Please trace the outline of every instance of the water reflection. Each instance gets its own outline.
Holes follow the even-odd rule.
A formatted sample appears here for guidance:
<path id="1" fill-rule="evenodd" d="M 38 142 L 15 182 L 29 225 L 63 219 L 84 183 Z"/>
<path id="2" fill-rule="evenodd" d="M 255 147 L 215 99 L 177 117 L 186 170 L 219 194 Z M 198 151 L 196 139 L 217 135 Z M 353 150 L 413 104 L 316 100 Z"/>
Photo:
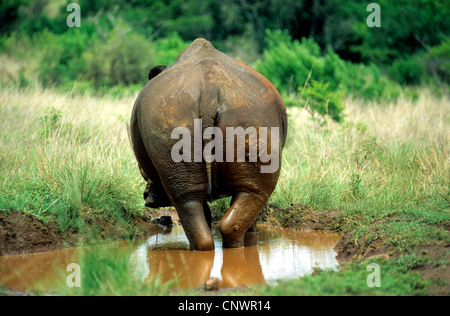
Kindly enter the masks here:
<path id="1" fill-rule="evenodd" d="M 220 280 L 220 287 L 234 287 L 253 284 L 273 283 L 281 279 L 288 279 L 312 273 L 314 268 L 324 269 L 337 267 L 338 263 L 335 258 L 336 254 L 333 249 L 341 235 L 327 232 L 309 231 L 298 231 L 286 229 L 278 229 L 266 226 L 259 226 L 259 233 L 249 233 L 246 237 L 246 247 L 237 249 L 222 249 L 220 235 L 216 227 L 214 231 L 215 251 L 203 252 L 197 252 L 189 251 L 189 244 L 180 225 L 175 227 L 169 232 L 148 237 L 133 253 L 132 260 L 136 268 L 136 272 L 142 280 L 149 279 L 157 275 L 161 275 L 164 282 L 176 278 L 178 282 L 176 287 L 183 288 L 197 287 L 206 282 L 209 278 L 216 277 Z"/>
<path id="2" fill-rule="evenodd" d="M 133 241 L 133 250 L 129 261 L 132 273 L 144 282 L 148 282 L 158 275 L 165 281 L 177 279 L 176 288 L 195 288 L 201 286 L 210 278 L 216 277 L 220 280 L 219 287 L 234 287 L 253 284 L 272 284 L 281 279 L 289 279 L 312 273 L 314 268 L 335 269 L 339 266 L 335 258 L 336 254 L 333 249 L 340 238 L 339 234 L 320 231 L 300 231 L 285 229 L 278 229 L 267 226 L 258 226 L 259 232 L 246 234 L 246 247 L 237 249 L 222 249 L 221 237 L 217 227 L 213 229 L 215 250 L 206 252 L 189 251 L 189 244 L 181 226 L 177 225 L 170 230 L 162 231 L 154 231 L 152 235 L 137 242 Z M 76 249 L 67 249 L 57 251 L 35 254 L 0 257 L 0 284 L 19 290 L 36 289 L 51 291 L 67 276 L 65 272 L 67 265 L 72 262 L 79 262 L 81 252 Z M 121 242 L 106 247 L 121 249 L 129 249 L 131 242 Z M 110 251 L 112 257 L 118 252 L 112 251 Z"/>
<path id="3" fill-rule="evenodd" d="M 74 249 L 62 249 L 62 250 L 40 253 L 20 255 L 0 256 L 0 284 L 8 287 L 22 291 L 30 289 L 47 291 L 55 289 L 57 282 L 61 282 L 61 277 L 65 275 L 61 272 L 66 270 L 67 265 L 73 262 L 77 262 L 77 254 Z"/>

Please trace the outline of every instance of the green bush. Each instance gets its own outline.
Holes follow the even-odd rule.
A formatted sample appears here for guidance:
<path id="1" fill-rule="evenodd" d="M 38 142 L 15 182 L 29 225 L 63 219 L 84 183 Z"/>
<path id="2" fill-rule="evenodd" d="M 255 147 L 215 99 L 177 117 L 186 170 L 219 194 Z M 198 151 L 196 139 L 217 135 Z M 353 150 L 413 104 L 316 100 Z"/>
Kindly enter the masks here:
<path id="1" fill-rule="evenodd" d="M 381 6 L 381 27 L 368 28 L 365 19 L 369 13 L 366 13 L 361 7 L 366 7 L 367 3 L 362 5 L 360 0 L 357 5 L 348 10 L 351 5 L 355 5 L 356 1 L 345 1 L 345 5 L 336 10 L 335 5 L 330 7 L 336 11 L 343 8 L 351 15 L 356 14 L 357 17 L 352 24 L 352 34 L 348 49 L 360 55 L 363 61 L 368 62 L 373 62 L 387 67 L 395 60 L 399 58 L 403 58 L 408 55 L 412 55 L 425 51 L 424 47 L 438 45 L 443 39 L 448 38 L 449 31 L 448 24 L 448 18 L 450 7 L 450 1 L 442 1 L 420 0 L 413 1 L 401 0 L 396 1 L 386 0 L 379 0 L 375 2 Z M 345 15 L 338 18 L 347 22 Z"/>
<path id="2" fill-rule="evenodd" d="M 426 70 L 430 76 L 432 76 L 435 80 L 439 80 L 445 83 L 450 84 L 450 39 L 447 40 L 438 45 L 430 48 L 429 52 L 425 57 L 425 66 Z"/>
<path id="3" fill-rule="evenodd" d="M 393 79 L 403 85 L 416 85 L 420 83 L 425 74 L 425 69 L 422 61 L 412 55 L 411 57 L 405 58 L 400 58 L 395 60 L 389 68 L 389 72 Z"/>
<path id="4" fill-rule="evenodd" d="M 127 85 L 146 82 L 149 69 L 154 65 L 154 52 L 151 43 L 144 37 L 120 25 L 113 29 L 106 42 L 97 41 L 91 49 L 84 52 L 83 57 L 86 64 L 86 70 L 83 75 L 83 79 L 94 81 L 95 88 L 103 85 L 110 86 L 122 84 Z"/>
<path id="5" fill-rule="evenodd" d="M 182 50 L 184 50 L 190 43 L 184 41 L 175 31 L 166 37 L 160 38 L 153 41 L 153 50 L 155 54 L 154 61 L 155 59 L 155 64 L 161 65 L 165 65 L 167 66 L 173 63 Z"/>
<path id="6" fill-rule="evenodd" d="M 167 20 L 162 23 L 164 29 L 169 32 L 176 32 L 180 34 L 184 38 L 206 37 L 209 29 L 210 31 L 214 26 L 214 20 L 210 16 L 206 15 L 179 16 L 175 19 Z"/>
<path id="7" fill-rule="evenodd" d="M 290 35 L 285 31 L 278 30 L 274 31 L 266 30 L 266 40 L 267 48 L 263 53 L 263 59 L 257 61 L 255 66 L 257 70 L 272 81 L 272 82 L 279 90 L 292 92 L 297 90 L 299 86 L 303 85 L 308 77 L 314 67 L 314 79 L 319 80 L 323 67 L 324 61 L 320 57 L 320 47 L 311 39 L 302 39 L 302 43 L 296 40 L 292 41 Z"/>
<path id="8" fill-rule="evenodd" d="M 173 63 L 180 52 L 189 45 L 176 33 L 172 33 L 166 37 L 150 41 L 142 35 L 134 31 L 128 26 L 120 23 L 110 30 L 105 31 L 102 39 L 92 31 L 92 23 L 86 22 L 87 27 L 68 29 L 65 33 L 57 34 L 46 31 L 36 35 L 36 46 L 41 44 L 45 49 L 39 68 L 40 73 L 39 78 L 44 86 L 50 86 L 54 85 L 80 93 L 97 91 L 101 93 L 108 91 L 112 87 L 117 87 L 115 95 L 124 95 L 124 91 L 129 87 L 134 87 L 147 83 L 149 69 L 158 64 L 169 65 Z M 7 48 L 13 44 L 5 41 L 3 45 Z"/>
<path id="9" fill-rule="evenodd" d="M 61 35 L 57 35 L 47 31 L 43 32 L 37 41 L 45 50 L 41 61 L 39 78 L 44 86 L 50 86 L 56 84 L 62 84 L 66 82 L 75 80 L 79 75 L 85 71 L 86 67 L 84 59 L 82 58 L 83 52 L 87 49 L 90 38 L 88 34 L 84 32 L 82 28 L 71 28 Z"/>
<path id="10" fill-rule="evenodd" d="M 367 65 L 360 64 L 346 63 L 346 68 L 345 93 L 349 95 L 355 95 L 369 100 L 378 99 L 378 100 L 383 99 L 387 101 L 398 97 L 401 93 L 401 89 L 398 83 L 392 81 L 382 74 L 380 68 L 374 64 Z"/>
<path id="11" fill-rule="evenodd" d="M 380 68 L 373 64 L 367 66 L 360 64 L 353 64 L 342 60 L 329 46 L 327 54 L 323 55 L 319 46 L 313 39 L 292 40 L 287 31 L 274 31 L 266 30 L 266 41 L 267 47 L 263 53 L 263 59 L 256 61 L 256 69 L 272 81 L 281 93 L 292 93 L 303 87 L 308 80 L 314 80 L 318 83 L 327 84 L 327 88 L 332 92 L 344 91 L 346 95 L 354 95 L 369 99 L 388 97 L 396 97 L 399 93 L 399 87 L 381 74 Z"/>
<path id="12" fill-rule="evenodd" d="M 93 30 L 90 22 L 86 22 L 86 27 L 80 28 L 72 28 L 61 34 L 56 34 L 46 31 L 36 35 L 36 44 L 45 48 L 41 61 L 39 78 L 44 86 L 56 85 L 65 88 L 74 89 L 77 84 L 80 91 L 90 91 L 90 81 L 94 89 L 98 90 L 113 86 L 126 86 L 146 83 L 148 72 L 152 66 L 156 64 L 157 57 L 164 61 L 170 60 L 174 54 L 174 50 L 181 50 L 180 46 L 185 47 L 181 39 L 175 35 L 159 41 L 161 49 L 170 48 L 169 53 L 161 52 L 156 55 L 151 42 L 143 36 L 135 32 L 131 28 L 120 23 L 112 29 L 104 33 L 105 39 L 100 38 Z"/>
<path id="13" fill-rule="evenodd" d="M 313 80 L 310 84 L 307 85 L 303 91 L 302 96 L 303 101 L 302 104 L 310 110 L 314 116 L 316 113 L 323 116 L 328 115 L 334 120 L 338 122 L 342 120 L 343 116 L 342 112 L 344 108 L 342 104 L 342 91 L 336 93 L 331 91 L 328 83 L 325 83 Z"/>

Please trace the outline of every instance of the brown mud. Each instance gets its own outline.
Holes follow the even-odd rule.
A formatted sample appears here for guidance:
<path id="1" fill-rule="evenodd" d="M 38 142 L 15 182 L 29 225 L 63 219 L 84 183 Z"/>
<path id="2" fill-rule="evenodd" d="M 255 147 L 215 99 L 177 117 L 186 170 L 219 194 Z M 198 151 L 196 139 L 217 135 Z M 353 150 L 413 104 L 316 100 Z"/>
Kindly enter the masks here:
<path id="1" fill-rule="evenodd" d="M 8 213 L 0 213 L 0 255 L 11 255 L 23 253 L 29 253 L 49 251 L 55 250 L 67 247 L 75 246 L 76 238 L 68 234 L 64 236 L 58 233 L 56 227 L 56 223 L 49 223 L 45 224 L 41 222 L 34 216 L 20 212 L 12 212 Z"/>
<path id="2" fill-rule="evenodd" d="M 89 240 L 80 236 L 76 233 L 60 233 L 57 228 L 57 224 L 53 221 L 43 223 L 34 216 L 18 211 L 4 212 L 0 211 L 0 256 L 7 255 L 25 254 L 52 251 L 67 248 L 75 247 Z M 136 227 L 135 236 L 143 236 L 147 231 L 153 227 L 151 223 L 151 216 L 149 212 L 145 212 L 144 216 L 135 216 L 132 220 Z M 103 228 L 104 232 L 100 232 L 100 235 L 113 235 L 111 225 L 105 225 Z"/>

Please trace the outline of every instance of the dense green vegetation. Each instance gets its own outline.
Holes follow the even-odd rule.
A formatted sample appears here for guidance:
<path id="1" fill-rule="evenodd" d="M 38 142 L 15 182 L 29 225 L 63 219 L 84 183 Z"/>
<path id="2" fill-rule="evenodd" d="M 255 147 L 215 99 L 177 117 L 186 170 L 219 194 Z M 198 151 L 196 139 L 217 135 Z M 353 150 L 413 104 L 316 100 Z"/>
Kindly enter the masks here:
<path id="1" fill-rule="evenodd" d="M 120 20 L 130 24 L 137 31 L 147 38 L 156 36 L 165 37 L 175 31 L 188 42 L 197 37 L 205 37 L 216 42 L 229 42 L 240 37 L 245 37 L 257 47 L 256 51 L 261 52 L 264 46 L 266 29 L 286 29 L 292 37 L 299 40 L 303 37 L 313 38 L 324 49 L 330 48 L 346 60 L 391 64 L 393 60 L 421 53 L 448 40 L 449 28 L 447 21 L 449 6 L 446 1 L 417 0 L 413 1 L 377 1 L 381 9 L 381 28 L 368 28 L 365 21 L 370 12 L 365 9 L 371 1 L 341 0 L 317 1 L 311 0 L 261 0 L 257 1 L 237 0 L 219 2 L 211 0 L 202 1 L 198 0 L 158 0 L 154 1 L 140 0 L 131 1 L 119 0 L 102 0 L 96 1 L 80 0 L 83 28 L 97 31 L 102 38 L 108 34 L 108 24 Z M 58 34 L 66 32 L 66 7 L 69 1 L 47 0 L 34 1 L 28 0 L 4 1 L 1 6 L 2 27 L 0 31 L 6 35 L 16 31 L 28 34 L 39 32 L 46 29 Z"/>
<path id="2" fill-rule="evenodd" d="M 37 76 L 43 87 L 59 86 L 66 91 L 123 94 L 129 91 L 138 91 L 146 81 L 149 69 L 156 64 L 171 64 L 181 50 L 197 37 L 204 37 L 212 41 L 217 48 L 248 63 L 270 79 L 286 98 L 288 105 L 299 104 L 321 115 L 328 114 L 337 121 L 341 121 L 342 97 L 348 95 L 387 100 L 398 97 L 403 85 L 431 84 L 448 93 L 450 78 L 450 31 L 446 19 L 450 13 L 450 5 L 444 1 L 380 1 L 381 27 L 367 27 L 367 1 L 299 1 L 263 0 L 257 1 L 237 0 L 221 2 L 192 0 L 186 1 L 80 1 L 82 27 L 70 28 L 66 25 L 67 5 L 64 1 L 39 0 L 3 1 L 0 47 L 4 53 L 16 58 L 34 60 L 11 74 L 24 86 Z"/>

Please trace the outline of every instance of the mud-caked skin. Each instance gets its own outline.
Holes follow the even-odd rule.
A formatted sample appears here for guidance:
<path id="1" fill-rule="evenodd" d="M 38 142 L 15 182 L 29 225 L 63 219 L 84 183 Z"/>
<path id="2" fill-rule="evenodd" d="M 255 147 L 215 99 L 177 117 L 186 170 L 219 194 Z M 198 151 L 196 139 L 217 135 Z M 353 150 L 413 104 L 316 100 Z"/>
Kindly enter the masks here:
<path id="1" fill-rule="evenodd" d="M 146 207 L 158 207 L 172 205 L 176 208 L 179 218 L 193 250 L 213 250 L 214 244 L 210 229 L 210 212 L 206 201 L 232 196 L 230 208 L 222 218 L 219 225 L 224 247 L 244 247 L 244 235 L 252 225 L 275 188 L 280 173 L 282 149 L 286 140 L 287 124 L 286 110 L 279 94 L 272 84 L 262 75 L 239 61 L 218 51 L 206 39 L 197 39 L 182 51 L 174 63 L 168 67 L 160 66 L 149 73 L 150 80 L 139 94 L 133 108 L 130 125 L 130 134 L 134 152 L 144 178 L 148 183 L 144 195 Z M 194 119 L 201 119 L 202 131 L 209 127 L 217 127 L 223 132 L 223 157 L 227 157 L 225 140 L 226 127 L 255 127 L 259 140 L 259 127 L 265 127 L 270 135 L 271 127 L 279 127 L 278 169 L 272 173 L 261 173 L 261 167 L 270 163 L 260 161 L 259 156 L 256 162 L 229 161 L 206 163 L 203 158 L 201 162 L 195 162 L 193 157 L 189 162 L 174 162 L 171 156 L 172 147 L 180 140 L 171 138 L 172 132 L 176 127 L 185 127 L 194 135 Z M 271 142 L 267 140 L 267 152 L 271 152 Z M 194 157 L 194 141 L 190 154 Z M 203 140 L 204 147 L 210 140 Z M 248 159 L 249 152 L 247 147 L 245 152 Z M 234 157 L 236 158 L 236 143 Z"/>

